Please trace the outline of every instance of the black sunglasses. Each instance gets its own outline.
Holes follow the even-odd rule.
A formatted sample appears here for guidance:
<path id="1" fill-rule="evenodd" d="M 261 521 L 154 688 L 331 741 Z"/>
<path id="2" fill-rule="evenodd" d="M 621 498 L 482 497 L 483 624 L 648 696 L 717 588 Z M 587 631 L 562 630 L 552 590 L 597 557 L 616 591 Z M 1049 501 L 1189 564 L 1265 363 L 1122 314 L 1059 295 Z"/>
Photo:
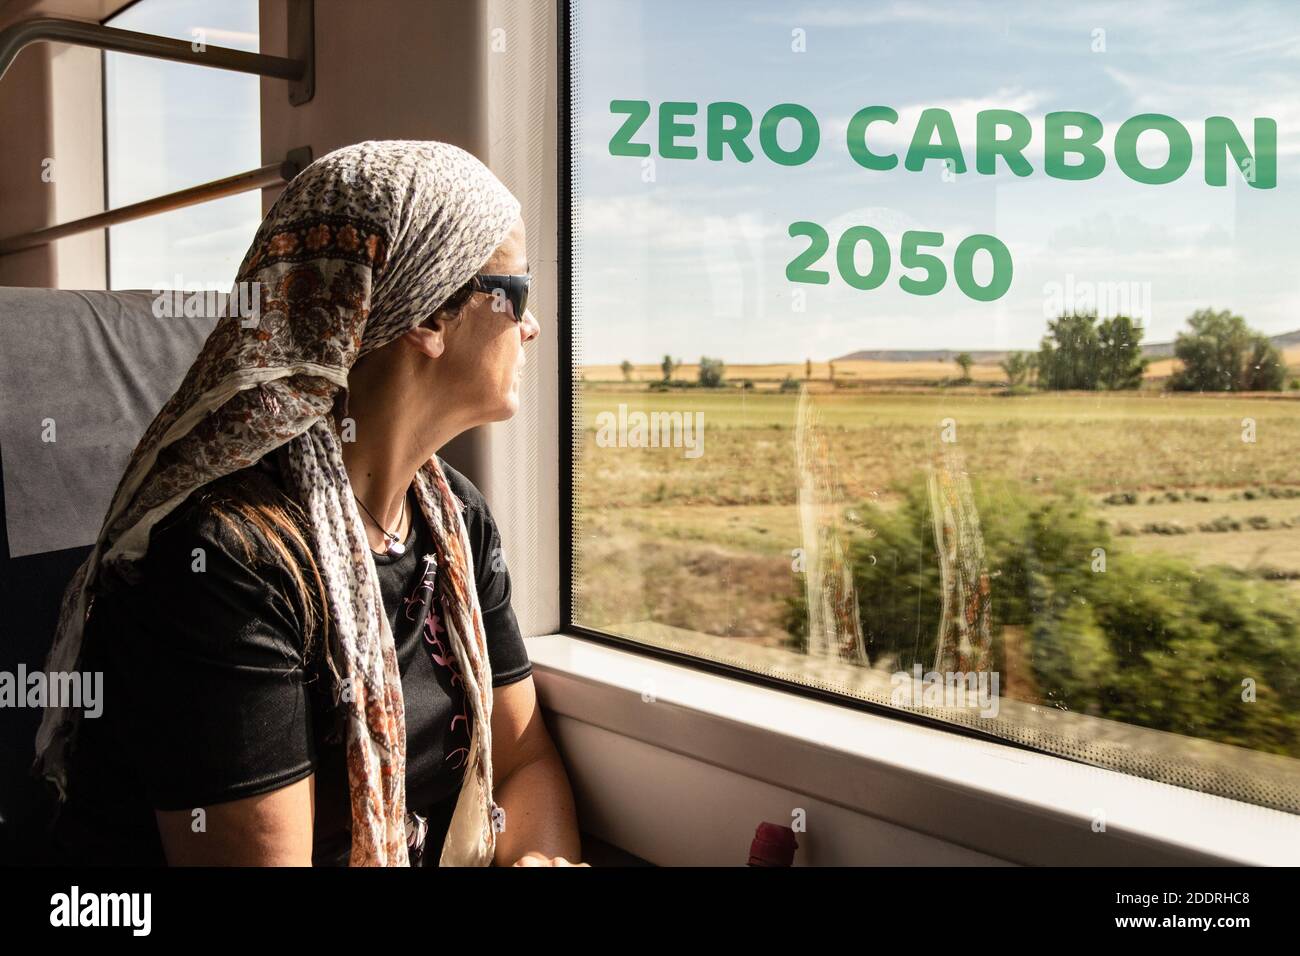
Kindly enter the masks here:
<path id="1" fill-rule="evenodd" d="M 522 322 L 526 307 L 532 274 L 479 274 L 473 276 L 472 283 L 474 290 L 491 294 L 499 298 L 501 294 L 509 301 L 513 309 L 513 317 L 516 322 Z M 492 308 L 499 310 L 495 301 Z"/>

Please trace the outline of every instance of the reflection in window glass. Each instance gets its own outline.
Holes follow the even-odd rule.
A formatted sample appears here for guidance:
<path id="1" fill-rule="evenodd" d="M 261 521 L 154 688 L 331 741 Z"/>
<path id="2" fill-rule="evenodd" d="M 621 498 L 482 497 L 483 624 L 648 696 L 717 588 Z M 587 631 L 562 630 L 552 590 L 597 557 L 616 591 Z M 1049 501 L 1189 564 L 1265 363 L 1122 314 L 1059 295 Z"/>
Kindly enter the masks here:
<path id="1" fill-rule="evenodd" d="M 1300 9 L 1291 3 L 1246 2 L 1234 7 L 1232 30 L 1200 3 L 1157 17 L 1143 6 L 983 4 L 934 11 L 928 4 L 776 4 L 581 0 L 571 5 L 575 446 L 573 624 L 927 716 L 1091 763 L 1295 813 L 1300 804 L 1300 290 L 1295 223 L 1300 216 Z"/>
<path id="2" fill-rule="evenodd" d="M 118 207 L 260 167 L 259 81 L 256 76 L 125 54 L 105 53 L 105 133 L 109 208 Z M 251 191 L 110 228 L 110 289 L 175 288 L 229 290 L 243 256 L 262 218 L 260 192 Z M 258 50 L 258 0 L 143 0 L 107 22 L 106 26 L 254 52 Z"/>

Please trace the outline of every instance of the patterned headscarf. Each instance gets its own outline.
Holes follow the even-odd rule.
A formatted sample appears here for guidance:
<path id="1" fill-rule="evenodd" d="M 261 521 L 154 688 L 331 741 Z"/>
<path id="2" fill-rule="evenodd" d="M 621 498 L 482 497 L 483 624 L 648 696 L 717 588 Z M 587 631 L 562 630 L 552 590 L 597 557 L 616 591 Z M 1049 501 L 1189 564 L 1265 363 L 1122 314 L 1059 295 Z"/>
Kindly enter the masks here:
<path id="1" fill-rule="evenodd" d="M 351 865 L 405 865 L 409 863 L 405 798 L 406 740 L 400 672 L 369 543 L 341 455 L 341 437 L 331 414 L 337 399 L 345 410 L 348 372 L 359 357 L 387 344 L 424 320 L 477 272 L 507 236 L 520 213 L 520 203 L 478 159 L 452 144 L 426 141 L 368 141 L 330 152 L 290 181 L 260 226 L 235 281 L 259 284 L 257 324 L 233 314 L 220 320 L 181 384 L 147 429 L 130 458 L 92 552 L 67 588 L 47 671 L 77 670 L 92 586 L 105 565 L 133 579 L 131 565 L 147 551 L 150 529 L 198 488 L 282 448 L 287 486 L 309 520 L 314 554 L 327 593 L 333 653 L 340 673 L 351 806 Z M 490 667 L 464 520 L 435 455 L 416 472 L 415 485 L 422 513 L 434 533 L 445 622 L 473 713 L 472 753 L 439 861 L 444 865 L 489 865 L 493 859 L 498 811 L 492 796 Z M 35 767 L 66 797 L 68 754 L 81 712 L 62 707 L 47 711 L 37 734 Z"/>

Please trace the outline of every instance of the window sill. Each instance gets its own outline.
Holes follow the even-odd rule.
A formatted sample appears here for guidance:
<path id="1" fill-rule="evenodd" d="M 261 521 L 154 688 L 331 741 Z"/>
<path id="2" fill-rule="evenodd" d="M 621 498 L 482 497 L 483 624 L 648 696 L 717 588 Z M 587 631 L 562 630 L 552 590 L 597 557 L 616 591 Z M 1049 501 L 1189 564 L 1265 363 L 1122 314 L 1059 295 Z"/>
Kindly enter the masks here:
<path id="1" fill-rule="evenodd" d="M 710 673 L 562 633 L 526 640 L 539 691 L 548 713 L 607 732 L 644 755 L 646 747 L 687 758 L 719 773 L 719 785 L 775 788 L 816 803 L 848 811 L 820 815 L 837 830 L 823 846 L 847 841 L 853 828 L 881 823 L 928 837 L 918 848 L 946 844 L 1002 861 L 1031 865 L 1294 865 L 1300 861 L 1300 817 L 1022 749 L 979 740 Z M 613 773 L 635 773 L 636 762 L 620 760 L 620 768 L 570 747 L 565 761 L 580 762 L 588 800 L 616 799 L 603 786 Z M 659 833 L 684 828 L 680 806 L 665 805 L 650 825 Z M 660 865 L 676 861 L 644 852 L 639 853 Z M 933 863 L 933 859 L 895 859 L 891 862 Z M 607 806 L 599 812 L 609 820 L 618 815 Z M 1093 829 L 1096 819 L 1104 819 L 1104 830 Z"/>

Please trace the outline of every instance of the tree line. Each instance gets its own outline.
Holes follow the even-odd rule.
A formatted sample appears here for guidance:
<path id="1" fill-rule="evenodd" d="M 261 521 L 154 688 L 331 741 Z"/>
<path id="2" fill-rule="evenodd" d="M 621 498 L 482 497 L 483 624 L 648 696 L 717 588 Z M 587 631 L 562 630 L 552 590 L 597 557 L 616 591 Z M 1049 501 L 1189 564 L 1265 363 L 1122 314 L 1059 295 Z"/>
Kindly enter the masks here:
<path id="1" fill-rule="evenodd" d="M 725 382 L 725 363 L 719 358 L 701 357 L 698 368 L 698 386 L 710 388 L 721 387 Z M 672 376 L 684 364 L 681 358 L 674 359 L 671 355 L 665 354 L 660 364 L 662 375 L 660 380 L 651 383 L 651 388 L 685 387 L 693 383 L 675 381 Z M 630 361 L 625 359 L 620 366 L 625 382 L 631 383 L 635 367 Z"/>
<path id="2" fill-rule="evenodd" d="M 1151 359 L 1142 354 L 1143 328 L 1127 315 L 1099 320 L 1095 313 L 1071 313 L 1051 320 L 1037 352 L 1011 352 L 1000 364 L 1012 391 L 1025 391 L 1032 387 L 1050 390 L 1119 390 L 1139 388 Z M 1277 391 L 1285 388 L 1287 369 L 1282 352 L 1266 335 L 1250 328 L 1243 317 L 1224 310 L 1203 309 L 1195 312 L 1188 318 L 1188 329 L 1177 334 L 1173 354 L 1180 364 L 1167 385 L 1178 391 Z M 970 356 L 966 352 L 956 358 L 966 380 L 969 376 Z"/>
<path id="3" fill-rule="evenodd" d="M 1151 360 L 1142 353 L 1143 327 L 1127 315 L 1101 319 L 1094 313 L 1068 313 L 1050 321 L 1037 351 L 1012 351 L 999 363 L 1012 393 L 1022 393 L 1034 388 L 1049 390 L 1128 390 L 1140 387 Z M 1250 328 L 1243 317 L 1224 310 L 1202 309 L 1189 316 L 1187 329 L 1177 334 L 1173 352 L 1180 365 L 1168 381 L 1168 388 L 1181 391 L 1280 391 L 1286 386 L 1288 370 L 1281 350 L 1262 333 Z M 683 361 L 666 354 L 660 364 L 662 378 L 650 387 L 721 387 L 726 383 L 725 364 L 720 358 L 700 357 L 697 384 L 672 379 Z M 957 384 L 969 383 L 973 357 L 966 351 L 953 357 L 962 372 Z M 625 381 L 631 383 L 635 366 L 625 359 L 620 366 Z M 788 377 L 781 390 L 798 387 L 793 377 Z M 805 379 L 812 378 L 812 361 L 805 362 Z M 829 364 L 829 378 L 834 382 L 834 363 Z"/>

